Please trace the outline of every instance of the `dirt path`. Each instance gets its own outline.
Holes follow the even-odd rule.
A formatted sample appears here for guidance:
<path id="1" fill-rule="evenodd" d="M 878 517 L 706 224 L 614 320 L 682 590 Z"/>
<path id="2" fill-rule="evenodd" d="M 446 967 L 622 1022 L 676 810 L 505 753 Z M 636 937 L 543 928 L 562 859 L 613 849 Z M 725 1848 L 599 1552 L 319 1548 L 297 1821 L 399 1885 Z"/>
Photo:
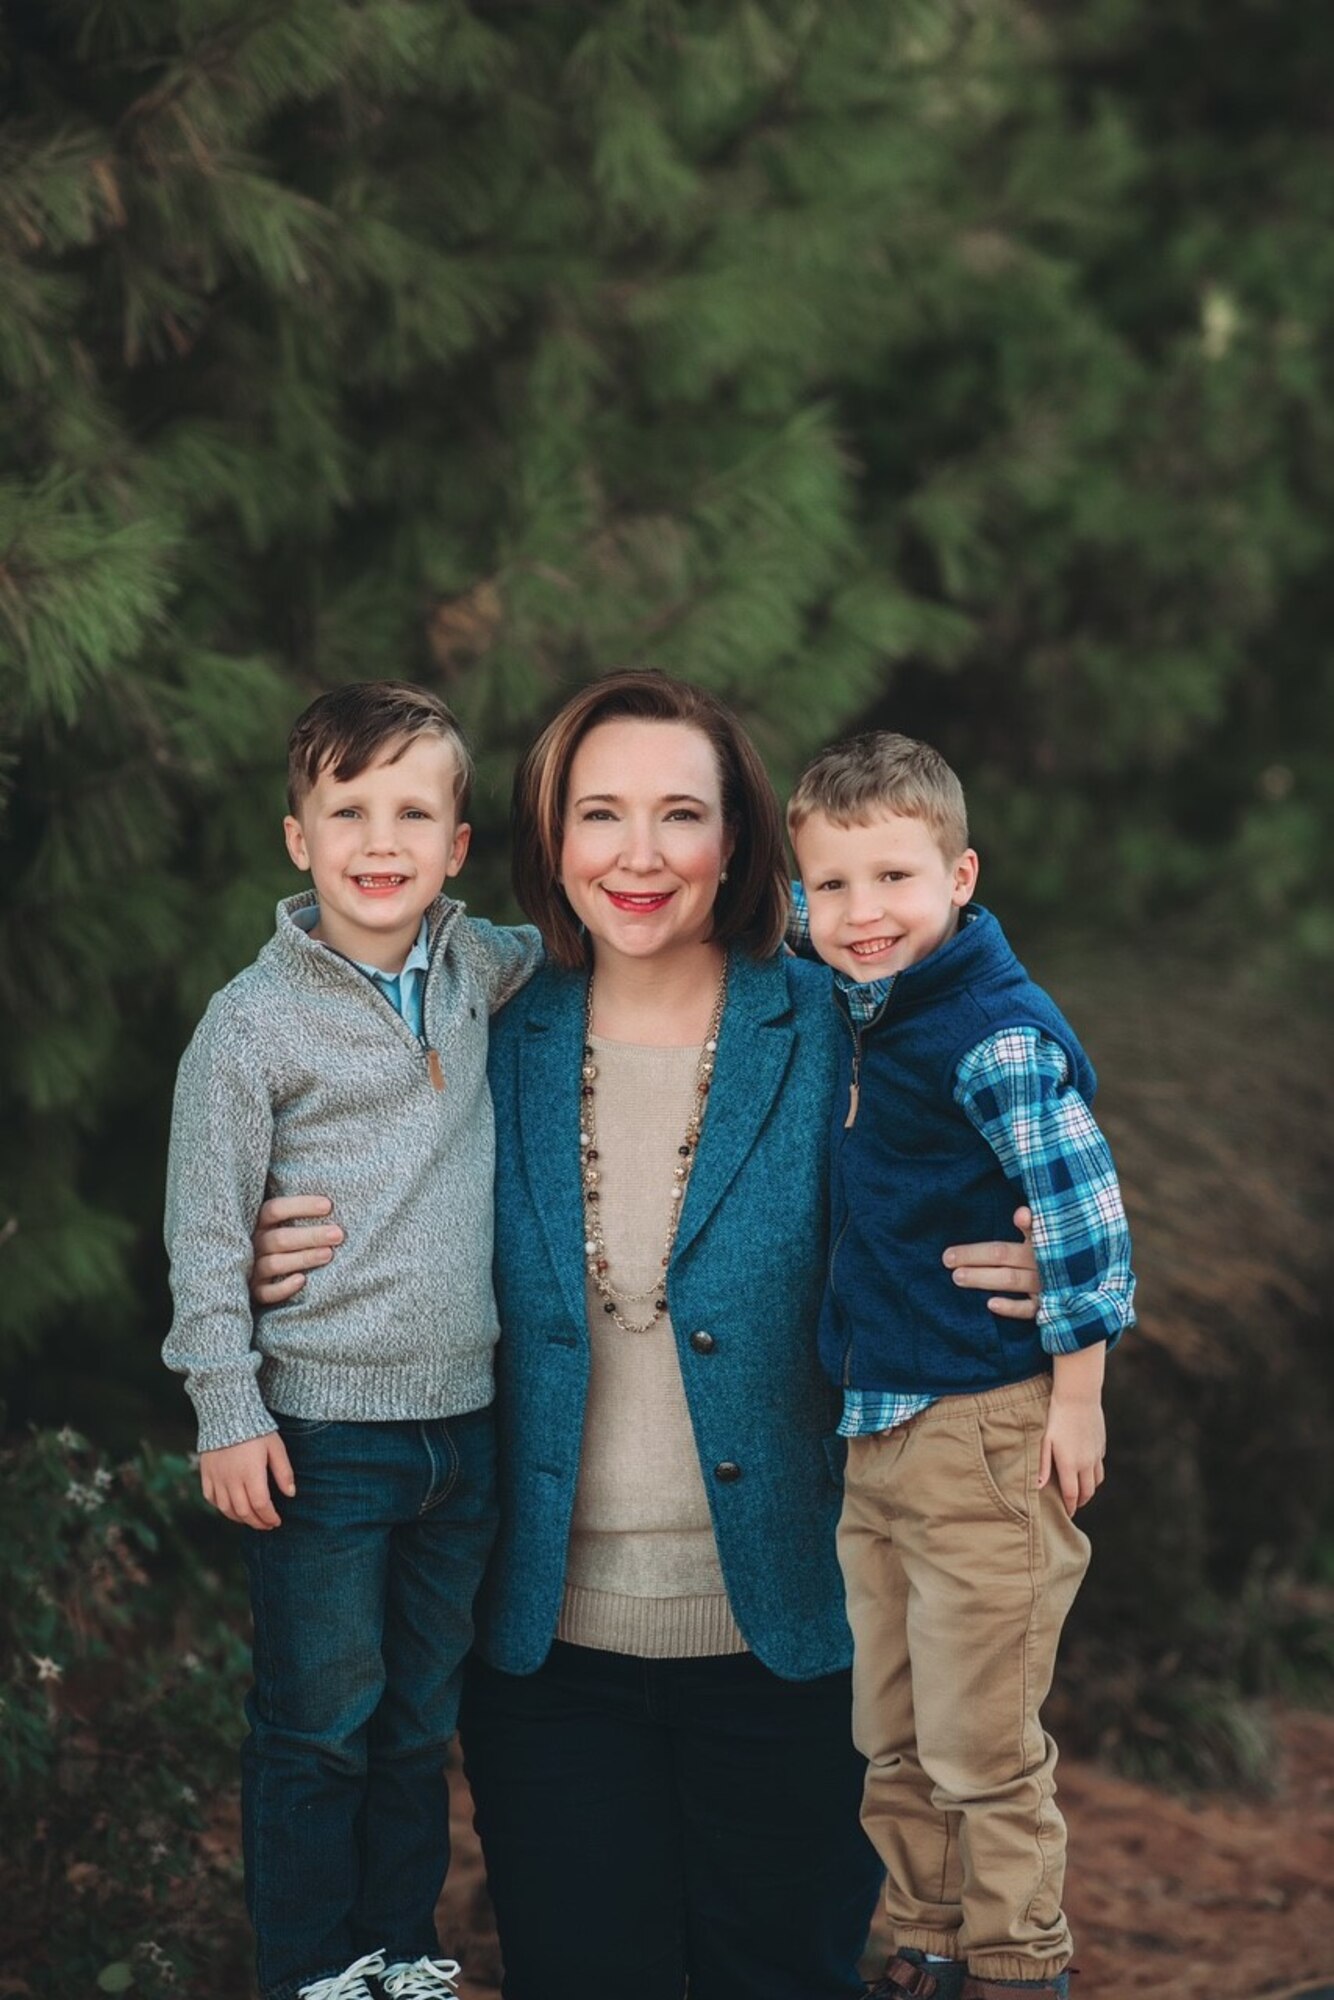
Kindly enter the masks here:
<path id="1" fill-rule="evenodd" d="M 1072 1829 L 1070 1917 L 1079 1942 L 1080 2000 L 1123 1990 L 1213 2000 L 1281 1992 L 1303 1981 L 1334 1980 L 1334 1717 L 1295 1712 L 1280 1723 L 1283 1764 L 1277 1796 L 1268 1802 L 1226 1802 L 1215 1795 L 1194 1803 L 1172 1798 L 1074 1762 L 1061 1768 L 1062 1801 Z"/>
<path id="2" fill-rule="evenodd" d="M 1238 1804 L 1215 1796 L 1189 1802 L 1116 1777 L 1085 1763 L 1061 1761 L 1061 1798 L 1071 1829 L 1070 1916 L 1078 1938 L 1079 2000 L 1134 1993 L 1204 2000 L 1250 2000 L 1250 1996 L 1275 1995 L 1334 1976 L 1334 1717 L 1294 1711 L 1279 1723 L 1283 1764 L 1275 1798 Z M 455 1858 L 442 1914 L 442 1934 L 467 1964 L 464 2000 L 497 2000 L 499 1963 L 465 1787 L 457 1780 L 454 1813 Z M 578 1939 L 553 1940 L 553 1948 L 578 1952 Z"/>

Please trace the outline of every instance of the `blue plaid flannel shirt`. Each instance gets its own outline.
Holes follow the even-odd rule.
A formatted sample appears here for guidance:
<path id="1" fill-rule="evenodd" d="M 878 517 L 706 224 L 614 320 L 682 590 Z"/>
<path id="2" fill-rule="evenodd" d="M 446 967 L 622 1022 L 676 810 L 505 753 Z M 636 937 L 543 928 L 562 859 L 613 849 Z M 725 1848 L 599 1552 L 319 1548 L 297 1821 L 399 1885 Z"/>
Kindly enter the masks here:
<path id="1" fill-rule="evenodd" d="M 1061 1047 L 1033 1027 L 1015 1027 L 988 1036 L 965 1055 L 956 1071 L 953 1098 L 995 1153 L 1006 1175 L 1020 1183 L 1033 1214 L 1033 1242 L 1042 1288 L 1036 1320 L 1044 1349 L 1051 1354 L 1077 1351 L 1081 1344 L 1074 1330 L 1097 1318 L 1105 1327 L 1109 1346 L 1134 1322 L 1128 1227 L 1110 1151 L 1083 1097 L 1069 1083 L 1068 1061 Z M 846 1389 L 840 1435 L 857 1436 L 891 1429 L 930 1407 L 933 1397 Z M 894 987 L 894 977 L 862 983 L 834 973 L 855 1027 L 865 1027 L 876 1017 Z M 796 882 L 786 941 L 795 953 L 812 956 L 805 894 Z M 1083 1274 L 1091 1267 L 1099 1274 L 1091 1286 Z M 969 922 L 973 914 L 965 907 L 960 921 Z"/>

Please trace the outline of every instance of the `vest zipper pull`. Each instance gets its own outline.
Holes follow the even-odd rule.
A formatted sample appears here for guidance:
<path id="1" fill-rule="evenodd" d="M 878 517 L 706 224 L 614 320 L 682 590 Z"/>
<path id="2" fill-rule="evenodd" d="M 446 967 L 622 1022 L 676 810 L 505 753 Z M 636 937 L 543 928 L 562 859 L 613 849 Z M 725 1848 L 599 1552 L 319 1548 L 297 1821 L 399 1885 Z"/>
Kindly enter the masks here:
<path id="1" fill-rule="evenodd" d="M 434 1048 L 428 1048 L 426 1052 L 426 1063 L 428 1074 L 432 1087 L 438 1092 L 442 1092 L 445 1088 L 445 1080 L 438 1051 Z"/>
<path id="2" fill-rule="evenodd" d="M 851 1073 L 848 1111 L 844 1123 L 844 1130 L 849 1129 L 855 1124 L 859 1107 L 859 1076 L 861 1056 L 859 1050 L 855 1055 Z"/>

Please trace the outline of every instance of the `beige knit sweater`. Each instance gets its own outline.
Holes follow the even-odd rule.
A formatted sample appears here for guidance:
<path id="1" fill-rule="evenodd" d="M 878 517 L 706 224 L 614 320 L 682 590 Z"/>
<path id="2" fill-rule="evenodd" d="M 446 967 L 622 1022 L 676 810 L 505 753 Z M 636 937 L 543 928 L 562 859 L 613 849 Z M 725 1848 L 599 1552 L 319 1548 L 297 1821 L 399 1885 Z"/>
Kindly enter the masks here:
<path id="1" fill-rule="evenodd" d="M 727 1601 L 671 1324 L 665 1315 L 648 1333 L 628 1334 L 603 1310 L 603 1300 L 588 1287 L 591 1370 L 559 1638 L 571 1643 L 648 1658 L 697 1657 L 746 1651 Z M 596 1108 L 604 1233 L 612 1279 L 622 1288 L 638 1292 L 660 1279 L 673 1173 L 693 1099 L 699 1048 L 646 1047 L 593 1039 L 598 1070 Z M 647 1304 L 622 1309 L 631 1323 L 648 1317 Z"/>

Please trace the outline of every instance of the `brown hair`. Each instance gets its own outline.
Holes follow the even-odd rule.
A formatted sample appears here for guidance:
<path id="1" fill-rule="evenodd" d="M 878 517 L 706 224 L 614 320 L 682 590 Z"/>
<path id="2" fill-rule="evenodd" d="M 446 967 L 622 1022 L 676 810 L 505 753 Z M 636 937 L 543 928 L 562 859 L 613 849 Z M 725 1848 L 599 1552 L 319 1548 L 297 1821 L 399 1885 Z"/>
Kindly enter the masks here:
<path id="1" fill-rule="evenodd" d="M 582 741 L 599 724 L 625 718 L 684 724 L 699 730 L 711 743 L 720 773 L 723 816 L 735 844 L 714 906 L 713 941 L 724 946 L 737 943 L 757 958 L 774 952 L 782 941 L 788 908 L 788 882 L 779 809 L 762 761 L 740 722 L 717 697 L 702 688 L 654 670 L 624 669 L 592 682 L 570 697 L 533 744 L 516 772 L 512 805 L 514 890 L 522 907 L 540 929 L 551 959 L 568 970 L 589 964 L 588 943 L 559 882 L 566 796 L 573 759 Z"/>
<path id="2" fill-rule="evenodd" d="M 928 745 L 893 732 L 865 732 L 821 751 L 801 773 L 786 810 L 789 832 L 795 834 L 810 816 L 817 813 L 838 826 L 864 824 L 880 810 L 920 819 L 927 825 L 949 862 L 955 860 L 969 847 L 966 803 L 959 779 L 940 753 Z"/>
<path id="3" fill-rule="evenodd" d="M 473 780 L 473 759 L 461 729 L 445 703 L 425 689 L 411 683 L 387 680 L 346 684 L 317 698 L 297 719 L 288 738 L 287 794 L 289 810 L 294 817 L 324 769 L 341 783 L 359 776 L 389 743 L 398 745 L 389 761 L 395 762 L 415 739 L 431 734 L 447 742 L 454 752 L 454 803 L 460 819 L 466 814 Z"/>

